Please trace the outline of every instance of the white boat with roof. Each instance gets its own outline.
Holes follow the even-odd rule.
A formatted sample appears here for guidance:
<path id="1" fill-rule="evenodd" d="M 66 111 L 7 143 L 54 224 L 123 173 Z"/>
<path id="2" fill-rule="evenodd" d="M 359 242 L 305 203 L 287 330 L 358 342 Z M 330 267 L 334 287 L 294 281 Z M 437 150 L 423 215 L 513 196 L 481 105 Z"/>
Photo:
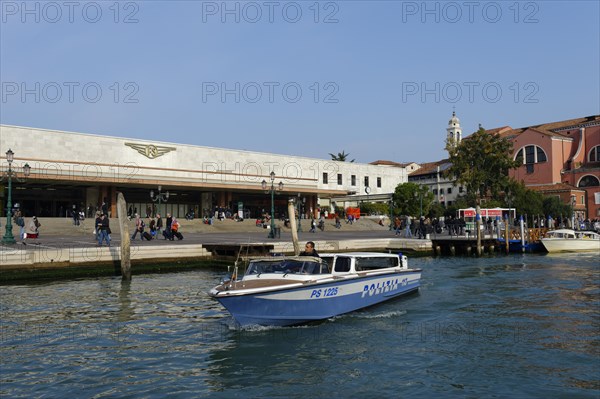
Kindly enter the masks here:
<path id="1" fill-rule="evenodd" d="M 409 269 L 406 256 L 399 254 L 389 254 L 365 252 L 323 254 L 319 257 L 303 256 L 279 257 L 265 257 L 251 260 L 242 278 L 238 280 L 236 271 L 231 279 L 222 283 L 210 290 L 209 295 L 221 303 L 241 326 L 255 325 L 270 326 L 287 326 L 322 320 L 377 304 L 411 292 L 417 291 L 420 285 L 421 269 Z"/>
<path id="2" fill-rule="evenodd" d="M 544 238 L 540 240 L 548 252 L 596 252 L 600 253 L 600 234 L 593 231 L 581 231 L 569 229 L 560 229 L 547 232 Z"/>

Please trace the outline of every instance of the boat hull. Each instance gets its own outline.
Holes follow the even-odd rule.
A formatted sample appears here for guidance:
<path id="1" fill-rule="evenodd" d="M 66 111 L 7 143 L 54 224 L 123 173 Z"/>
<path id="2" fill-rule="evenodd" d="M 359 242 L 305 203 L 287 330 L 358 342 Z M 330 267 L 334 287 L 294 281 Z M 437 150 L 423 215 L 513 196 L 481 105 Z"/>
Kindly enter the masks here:
<path id="1" fill-rule="evenodd" d="M 541 240 L 543 245 L 549 253 L 559 252 L 600 252 L 600 240 L 568 239 L 563 239 L 545 238 Z"/>
<path id="2" fill-rule="evenodd" d="M 255 325 L 270 326 L 285 326 L 308 323 L 312 321 L 321 320 L 367 307 L 383 302 L 419 289 L 421 271 L 411 270 L 364 277 L 345 278 L 307 284 L 296 288 L 275 290 L 270 292 L 248 293 L 237 296 L 233 290 L 230 294 L 213 295 L 232 315 L 241 326 Z"/>

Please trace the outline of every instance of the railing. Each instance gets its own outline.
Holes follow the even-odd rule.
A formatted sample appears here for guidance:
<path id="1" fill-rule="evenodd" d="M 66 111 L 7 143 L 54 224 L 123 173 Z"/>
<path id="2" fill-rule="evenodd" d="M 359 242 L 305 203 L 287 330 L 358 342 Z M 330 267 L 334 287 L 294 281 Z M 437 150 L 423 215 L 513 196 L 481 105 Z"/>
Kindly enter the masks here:
<path id="1" fill-rule="evenodd" d="M 524 232 L 525 234 L 525 241 L 530 242 L 538 242 L 542 238 L 543 238 L 549 229 L 547 228 L 526 228 Z M 521 240 L 521 232 L 519 227 L 516 227 L 509 230 L 509 240 Z M 501 230 L 501 234 L 500 237 L 504 238 L 506 235 L 505 230 Z"/>

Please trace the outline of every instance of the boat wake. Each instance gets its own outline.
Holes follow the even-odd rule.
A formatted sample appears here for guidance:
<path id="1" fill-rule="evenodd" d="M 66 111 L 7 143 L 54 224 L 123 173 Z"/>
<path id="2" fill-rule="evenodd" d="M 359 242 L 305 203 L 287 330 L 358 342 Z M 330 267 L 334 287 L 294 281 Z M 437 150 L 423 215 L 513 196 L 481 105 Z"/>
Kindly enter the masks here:
<path id="1" fill-rule="evenodd" d="M 368 313 L 356 312 L 342 316 L 340 317 L 347 317 L 365 319 L 383 319 L 388 318 L 399 317 L 404 315 L 408 312 L 403 310 L 399 310 L 397 311 L 388 311 L 380 313 Z"/>

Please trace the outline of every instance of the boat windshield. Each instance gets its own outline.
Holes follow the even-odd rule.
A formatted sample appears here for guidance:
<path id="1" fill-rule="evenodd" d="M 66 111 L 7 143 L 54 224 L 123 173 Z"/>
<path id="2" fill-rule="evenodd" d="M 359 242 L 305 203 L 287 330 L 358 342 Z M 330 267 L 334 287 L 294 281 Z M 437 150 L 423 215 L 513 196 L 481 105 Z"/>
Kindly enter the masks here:
<path id="1" fill-rule="evenodd" d="M 321 263 L 314 261 L 292 260 L 280 260 L 276 261 L 266 260 L 257 260 L 250 263 L 246 272 L 246 275 L 254 275 L 266 273 L 287 274 L 316 274 L 327 273 L 327 270 L 325 266 L 321 267 Z"/>

